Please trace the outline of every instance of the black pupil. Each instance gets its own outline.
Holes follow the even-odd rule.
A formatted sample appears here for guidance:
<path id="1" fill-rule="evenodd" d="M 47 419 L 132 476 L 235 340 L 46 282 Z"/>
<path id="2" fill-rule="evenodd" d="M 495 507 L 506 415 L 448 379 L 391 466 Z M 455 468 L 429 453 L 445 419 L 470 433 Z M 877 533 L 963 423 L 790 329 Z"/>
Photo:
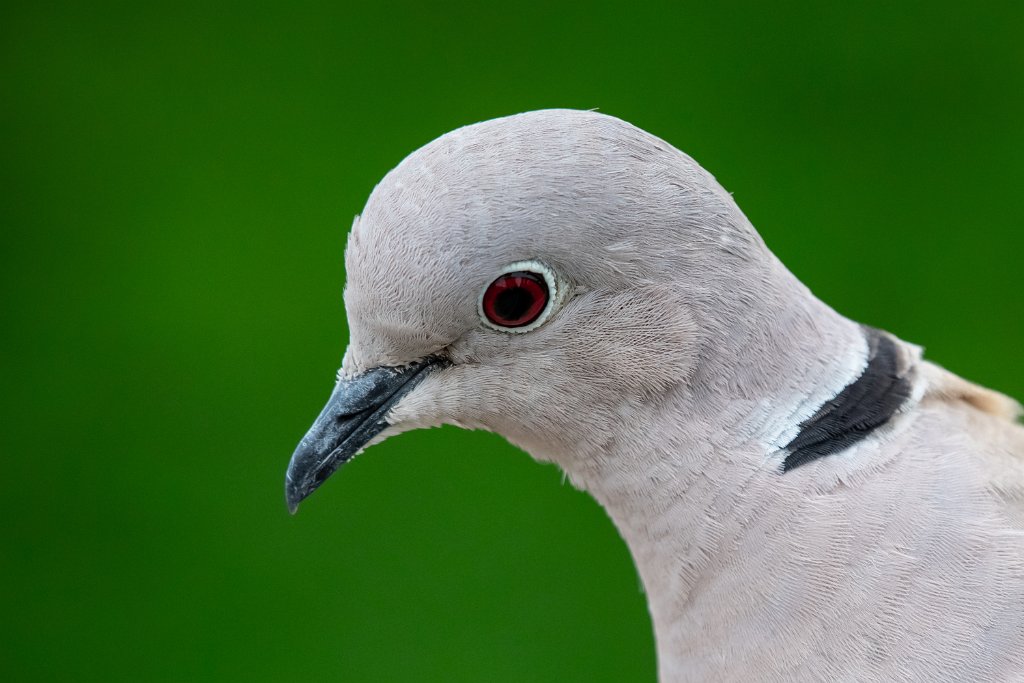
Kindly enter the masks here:
<path id="1" fill-rule="evenodd" d="M 533 294 L 521 287 L 514 287 L 503 291 L 499 293 L 494 302 L 494 309 L 498 317 L 504 320 L 517 320 L 525 314 L 533 303 L 534 299 Z"/>

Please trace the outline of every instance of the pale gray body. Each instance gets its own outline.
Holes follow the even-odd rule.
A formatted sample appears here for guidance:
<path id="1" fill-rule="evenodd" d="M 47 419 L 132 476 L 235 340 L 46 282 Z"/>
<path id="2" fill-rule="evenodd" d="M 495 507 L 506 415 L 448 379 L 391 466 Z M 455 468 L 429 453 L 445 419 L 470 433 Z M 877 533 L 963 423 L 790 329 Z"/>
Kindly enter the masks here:
<path id="1" fill-rule="evenodd" d="M 451 132 L 407 157 L 373 192 L 348 244 L 346 302 L 351 336 L 341 375 L 348 378 L 380 366 L 400 366 L 440 353 L 453 364 L 430 374 L 391 409 L 388 428 L 375 441 L 408 429 L 445 424 L 495 431 L 543 461 L 553 461 L 603 505 L 631 549 L 648 596 L 662 681 L 901 680 L 1024 680 L 1024 430 L 1015 423 L 1017 404 L 921 360 L 919 348 L 897 341 L 914 394 L 889 422 L 852 447 L 782 474 L 783 447 L 807 417 L 858 377 L 865 367 L 864 331 L 813 296 L 771 253 L 726 191 L 694 161 L 668 144 L 620 120 L 595 113 L 554 109 L 490 121 Z M 540 328 L 524 334 L 503 333 L 480 324 L 478 296 L 503 265 L 534 258 L 550 266 L 571 288 L 562 306 Z"/>

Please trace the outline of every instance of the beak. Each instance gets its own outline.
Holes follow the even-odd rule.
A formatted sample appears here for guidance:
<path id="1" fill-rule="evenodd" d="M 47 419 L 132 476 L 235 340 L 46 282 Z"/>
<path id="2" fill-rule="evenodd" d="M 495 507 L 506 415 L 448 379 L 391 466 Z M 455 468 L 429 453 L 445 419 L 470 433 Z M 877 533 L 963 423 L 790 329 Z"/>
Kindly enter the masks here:
<path id="1" fill-rule="evenodd" d="M 391 408 L 433 370 L 447 366 L 449 362 L 433 356 L 405 367 L 379 367 L 347 380 L 339 380 L 322 412 L 294 451 L 286 473 L 285 492 L 289 511 L 294 515 L 300 502 L 307 497 L 341 466 L 350 460 L 374 437 L 390 425 L 386 417 Z"/>

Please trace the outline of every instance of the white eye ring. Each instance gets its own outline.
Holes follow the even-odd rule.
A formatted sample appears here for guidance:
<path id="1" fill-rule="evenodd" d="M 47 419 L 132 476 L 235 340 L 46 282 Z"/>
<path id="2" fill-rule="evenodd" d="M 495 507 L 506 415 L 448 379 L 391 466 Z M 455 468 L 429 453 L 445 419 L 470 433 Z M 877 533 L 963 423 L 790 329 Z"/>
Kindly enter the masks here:
<path id="1" fill-rule="evenodd" d="M 553 270 L 538 260 L 524 260 L 509 264 L 496 273 L 494 277 L 481 291 L 478 301 L 478 313 L 481 320 L 486 327 L 502 332 L 516 334 L 529 332 L 537 328 L 546 322 L 554 311 L 563 301 L 567 288 L 564 281 L 557 277 Z M 495 323 L 489 317 L 484 303 L 489 290 L 505 276 L 517 272 L 525 272 L 542 278 L 547 288 L 547 299 L 542 309 L 533 320 L 526 324 L 515 326 L 506 326 Z"/>

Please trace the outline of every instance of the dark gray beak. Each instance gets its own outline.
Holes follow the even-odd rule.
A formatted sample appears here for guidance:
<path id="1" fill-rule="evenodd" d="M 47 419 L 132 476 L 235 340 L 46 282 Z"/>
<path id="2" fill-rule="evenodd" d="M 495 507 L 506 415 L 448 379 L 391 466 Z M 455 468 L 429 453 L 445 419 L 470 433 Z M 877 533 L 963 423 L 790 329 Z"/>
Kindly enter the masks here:
<path id="1" fill-rule="evenodd" d="M 375 436 L 389 426 L 386 416 L 392 407 L 431 371 L 447 365 L 447 361 L 437 358 L 428 358 L 406 367 L 378 367 L 348 380 L 343 379 L 338 382 L 322 412 L 294 451 L 286 473 L 285 492 L 289 511 L 294 514 L 300 502 L 314 492 L 328 477 L 349 460 Z"/>

